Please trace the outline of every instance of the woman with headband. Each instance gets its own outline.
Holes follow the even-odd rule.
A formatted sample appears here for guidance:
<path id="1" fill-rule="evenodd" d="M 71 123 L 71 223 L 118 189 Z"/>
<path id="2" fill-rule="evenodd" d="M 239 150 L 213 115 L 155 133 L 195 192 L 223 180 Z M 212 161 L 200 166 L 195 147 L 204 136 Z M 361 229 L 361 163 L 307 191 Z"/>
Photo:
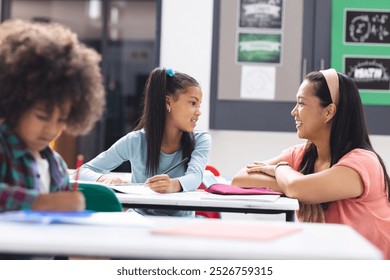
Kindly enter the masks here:
<path id="1" fill-rule="evenodd" d="M 357 87 L 350 78 L 332 69 L 322 71 L 309 73 L 299 88 L 296 97 L 297 102 L 291 113 L 294 118 L 299 138 L 307 139 L 307 143 L 289 148 L 273 159 L 261 162 L 255 162 L 240 170 L 233 178 L 232 185 L 246 187 L 266 186 L 276 191 L 281 191 L 289 197 L 296 198 L 300 201 L 299 220 L 305 222 L 318 222 L 348 224 L 382 250 L 385 259 L 390 259 L 390 227 L 389 178 L 384 164 L 381 158 L 374 150 L 371 144 L 365 122 L 361 101 Z"/>

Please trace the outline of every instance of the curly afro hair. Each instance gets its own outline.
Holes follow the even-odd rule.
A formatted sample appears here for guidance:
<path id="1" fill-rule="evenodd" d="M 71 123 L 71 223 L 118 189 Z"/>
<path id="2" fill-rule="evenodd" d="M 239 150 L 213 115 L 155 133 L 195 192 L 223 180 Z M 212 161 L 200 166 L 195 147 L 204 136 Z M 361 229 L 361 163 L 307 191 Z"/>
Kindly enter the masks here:
<path id="1" fill-rule="evenodd" d="M 101 73 L 99 65 L 100 61 L 100 56 L 97 52 L 81 43 L 71 30 L 57 23 L 32 23 L 19 20 L 10 20 L 0 24 L 0 118 L 12 127 L 17 124 L 21 115 L 38 103 L 44 103 L 49 113 L 56 107 L 61 108 L 65 102 L 71 102 L 71 109 L 67 121 L 67 132 L 75 135 L 87 133 L 102 115 L 105 103 L 105 96 Z"/>

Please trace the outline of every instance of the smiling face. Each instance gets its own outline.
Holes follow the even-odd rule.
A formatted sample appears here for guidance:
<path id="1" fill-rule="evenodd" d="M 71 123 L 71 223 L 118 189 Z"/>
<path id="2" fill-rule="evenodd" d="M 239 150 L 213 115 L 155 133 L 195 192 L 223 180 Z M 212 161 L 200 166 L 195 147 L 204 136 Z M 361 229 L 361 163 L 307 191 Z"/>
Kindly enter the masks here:
<path id="1" fill-rule="evenodd" d="M 186 92 L 182 93 L 178 93 L 176 99 L 172 96 L 167 96 L 167 110 L 170 111 L 167 115 L 167 126 L 172 126 L 182 131 L 188 132 L 192 132 L 195 127 L 199 117 L 201 114 L 200 109 L 200 105 L 202 101 L 202 92 L 200 88 L 193 86 L 189 86 Z"/>
<path id="2" fill-rule="evenodd" d="M 330 132 L 330 122 L 332 115 L 329 115 L 329 109 L 331 108 L 321 106 L 319 98 L 314 95 L 314 86 L 306 80 L 300 85 L 296 97 L 297 103 L 291 112 L 291 115 L 294 117 L 298 135 L 299 138 L 307 139 L 313 142 L 317 139 L 321 137 L 328 136 Z"/>
<path id="3" fill-rule="evenodd" d="M 62 108 L 54 107 L 53 111 L 50 115 L 43 104 L 38 104 L 27 111 L 21 116 L 17 125 L 15 131 L 26 145 L 30 152 L 34 155 L 46 148 L 52 140 L 54 140 L 59 133 L 65 128 L 67 119 L 70 109 L 70 103 L 66 103 Z"/>

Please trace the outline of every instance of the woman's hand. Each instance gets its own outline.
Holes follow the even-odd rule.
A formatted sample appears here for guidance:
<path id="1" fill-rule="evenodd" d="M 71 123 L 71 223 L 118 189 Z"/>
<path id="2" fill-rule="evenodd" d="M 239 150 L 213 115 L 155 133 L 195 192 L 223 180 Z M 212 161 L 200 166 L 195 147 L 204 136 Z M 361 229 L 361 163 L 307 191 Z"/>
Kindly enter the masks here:
<path id="1" fill-rule="evenodd" d="M 254 161 L 253 164 L 247 165 L 246 169 L 249 174 L 258 172 L 263 173 L 270 176 L 275 177 L 275 165 L 265 164 L 267 163 L 256 161 Z"/>
<path id="2" fill-rule="evenodd" d="M 160 193 L 170 193 L 183 191 L 179 181 L 176 179 L 171 179 L 168 175 L 164 174 L 160 174 L 162 175 L 157 175 L 150 178 L 144 184 L 154 191 Z"/>
<path id="3" fill-rule="evenodd" d="M 46 194 L 42 194 L 38 196 L 32 205 L 31 210 L 51 211 L 80 211 L 85 209 L 85 197 L 81 192 L 77 191 L 70 191 L 66 192 L 62 191 L 58 192 Z"/>
<path id="4" fill-rule="evenodd" d="M 105 184 L 114 184 L 127 183 L 127 181 L 125 181 L 120 178 L 110 174 L 105 174 L 98 178 L 97 181 L 98 182 Z"/>
<path id="5" fill-rule="evenodd" d="M 303 222 L 318 223 L 325 223 L 324 211 L 321 205 L 322 204 L 307 204 L 300 202 L 299 212 L 298 213 L 298 217 L 299 221 Z"/>

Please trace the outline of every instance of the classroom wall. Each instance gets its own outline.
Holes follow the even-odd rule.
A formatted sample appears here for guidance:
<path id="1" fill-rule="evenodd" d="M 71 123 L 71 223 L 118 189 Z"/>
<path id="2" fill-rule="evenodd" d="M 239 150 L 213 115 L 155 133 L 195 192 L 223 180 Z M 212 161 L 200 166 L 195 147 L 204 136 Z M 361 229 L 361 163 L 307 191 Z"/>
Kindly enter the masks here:
<path id="1" fill-rule="evenodd" d="M 212 38 L 213 1 L 207 0 L 162 0 L 161 38 L 160 61 L 160 66 L 173 68 L 186 73 L 194 77 L 200 84 L 203 94 L 203 99 L 201 107 L 202 115 L 197 124 L 197 129 L 208 130 L 209 126 L 209 106 L 211 67 L 211 60 Z"/>
<path id="2" fill-rule="evenodd" d="M 211 46 L 213 1 L 205 0 L 163 0 L 162 19 L 162 28 L 160 60 L 160 65 L 170 65 L 187 72 L 199 80 L 203 88 L 204 98 L 202 106 L 203 113 L 199 122 L 197 128 L 210 131 L 213 140 L 213 144 L 209 163 L 215 166 L 227 177 L 233 176 L 242 166 L 254 160 L 262 160 L 270 158 L 278 154 L 284 149 L 294 144 L 302 143 L 304 141 L 297 138 L 296 133 L 251 131 L 209 130 L 209 118 L 210 114 L 209 108 L 211 61 Z M 375 150 L 381 155 L 390 171 L 390 136 L 370 135 Z"/>
<path id="3" fill-rule="evenodd" d="M 265 160 L 273 157 L 277 155 L 283 150 L 292 145 L 303 143 L 306 140 L 298 139 L 296 133 L 276 132 L 260 132 L 213 130 L 210 131 L 213 141 L 213 145 L 210 159 L 210 163 L 218 168 L 222 174 L 228 177 L 232 176 L 241 168 L 254 160 Z M 373 147 L 378 152 L 385 162 L 389 172 L 390 170 L 390 136 L 376 135 L 370 135 Z"/>

